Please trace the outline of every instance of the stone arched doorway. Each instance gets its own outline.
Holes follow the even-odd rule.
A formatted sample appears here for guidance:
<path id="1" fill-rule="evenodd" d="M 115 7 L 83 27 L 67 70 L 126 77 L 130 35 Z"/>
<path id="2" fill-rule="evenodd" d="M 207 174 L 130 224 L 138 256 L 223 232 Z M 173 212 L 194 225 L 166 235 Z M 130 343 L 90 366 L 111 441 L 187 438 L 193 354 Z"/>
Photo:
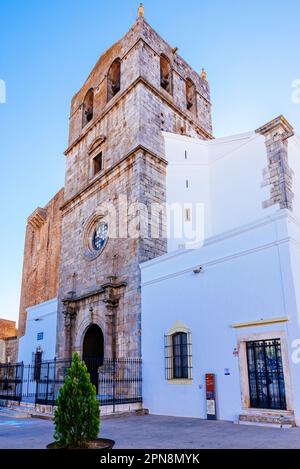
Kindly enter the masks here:
<path id="1" fill-rule="evenodd" d="M 92 324 L 87 330 L 84 337 L 83 344 L 83 353 L 82 358 L 85 363 L 90 374 L 91 382 L 96 386 L 96 390 L 98 394 L 98 371 L 99 367 L 103 365 L 104 355 L 104 338 L 103 333 L 100 327 L 96 324 Z"/>

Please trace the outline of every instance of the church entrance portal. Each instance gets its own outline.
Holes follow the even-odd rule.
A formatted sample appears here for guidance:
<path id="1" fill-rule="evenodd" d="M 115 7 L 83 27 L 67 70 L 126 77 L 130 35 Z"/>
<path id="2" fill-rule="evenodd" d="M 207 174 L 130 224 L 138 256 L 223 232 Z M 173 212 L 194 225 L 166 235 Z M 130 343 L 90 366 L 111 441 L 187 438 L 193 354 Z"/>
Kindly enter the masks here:
<path id="1" fill-rule="evenodd" d="M 83 344 L 83 360 L 86 364 L 90 377 L 92 384 L 94 384 L 96 388 L 96 392 L 98 393 L 98 371 L 99 367 L 103 365 L 104 353 L 104 340 L 103 333 L 100 327 L 93 323 L 88 329 L 85 334 Z"/>

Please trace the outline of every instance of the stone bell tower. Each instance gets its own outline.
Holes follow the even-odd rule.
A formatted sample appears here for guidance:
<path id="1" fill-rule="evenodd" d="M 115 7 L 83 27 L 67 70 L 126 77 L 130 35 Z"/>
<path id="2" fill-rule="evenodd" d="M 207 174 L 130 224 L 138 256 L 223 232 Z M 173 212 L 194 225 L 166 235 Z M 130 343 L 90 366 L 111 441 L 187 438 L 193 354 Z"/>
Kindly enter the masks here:
<path id="1" fill-rule="evenodd" d="M 178 55 L 177 49 L 167 44 L 151 27 L 144 18 L 144 7 L 140 5 L 136 22 L 126 35 L 101 56 L 82 87 L 74 96 L 71 103 L 69 141 L 66 156 L 65 198 L 62 207 L 62 239 L 57 337 L 57 358 L 69 357 L 74 350 L 82 354 L 95 352 L 92 342 L 87 346 L 86 336 L 91 326 L 98 326 L 99 337 L 103 337 L 102 352 L 104 356 L 135 357 L 140 355 L 141 322 L 140 263 L 165 253 L 167 246 L 164 223 L 157 216 L 157 224 L 161 234 L 159 238 L 153 239 L 149 236 L 131 236 L 127 225 L 121 221 L 120 212 L 128 214 L 128 224 L 135 221 L 137 203 L 150 209 L 152 203 L 163 204 L 165 200 L 165 180 L 167 167 L 161 130 L 207 139 L 212 139 L 210 94 L 205 72 L 198 74 Z M 103 207 L 116 207 L 116 218 L 119 222 L 117 232 L 112 235 L 112 223 Z"/>

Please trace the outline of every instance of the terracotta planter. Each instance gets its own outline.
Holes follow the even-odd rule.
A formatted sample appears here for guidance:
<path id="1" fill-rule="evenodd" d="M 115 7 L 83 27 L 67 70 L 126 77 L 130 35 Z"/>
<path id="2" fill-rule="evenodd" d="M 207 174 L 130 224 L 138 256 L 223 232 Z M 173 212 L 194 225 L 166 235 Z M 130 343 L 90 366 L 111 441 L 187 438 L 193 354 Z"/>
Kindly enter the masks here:
<path id="1" fill-rule="evenodd" d="M 94 449 L 103 451 L 107 451 L 113 448 L 115 444 L 115 441 L 108 439 L 98 438 L 100 439 L 93 440 L 87 443 L 87 446 L 84 448 L 71 448 L 74 449 L 89 449 L 87 450 Z M 60 448 L 56 446 L 56 443 L 51 443 L 47 445 L 47 449 L 63 449 L 65 448 Z"/>

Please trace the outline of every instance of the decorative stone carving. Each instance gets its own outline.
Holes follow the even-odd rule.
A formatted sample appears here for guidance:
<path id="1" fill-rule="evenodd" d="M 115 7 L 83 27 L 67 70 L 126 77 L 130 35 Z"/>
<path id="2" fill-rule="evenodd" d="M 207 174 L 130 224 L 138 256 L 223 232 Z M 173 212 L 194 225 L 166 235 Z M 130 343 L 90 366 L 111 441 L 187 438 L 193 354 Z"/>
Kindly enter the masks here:
<path id="1" fill-rule="evenodd" d="M 104 142 L 105 142 L 106 138 L 104 135 L 99 135 L 101 136 L 97 137 L 89 147 L 88 150 L 88 154 L 91 154 L 97 151 Z"/>
<path id="2" fill-rule="evenodd" d="M 75 323 L 77 315 L 77 311 L 75 302 L 71 299 L 67 299 L 63 301 L 64 309 L 62 313 L 64 317 L 65 347 L 65 353 L 67 357 L 71 358 L 73 349 L 74 335 Z"/>
<path id="3" fill-rule="evenodd" d="M 28 224 L 34 229 L 40 229 L 42 225 L 46 222 L 47 215 L 47 211 L 44 209 L 40 207 L 38 207 L 32 214 L 28 219 Z"/>

